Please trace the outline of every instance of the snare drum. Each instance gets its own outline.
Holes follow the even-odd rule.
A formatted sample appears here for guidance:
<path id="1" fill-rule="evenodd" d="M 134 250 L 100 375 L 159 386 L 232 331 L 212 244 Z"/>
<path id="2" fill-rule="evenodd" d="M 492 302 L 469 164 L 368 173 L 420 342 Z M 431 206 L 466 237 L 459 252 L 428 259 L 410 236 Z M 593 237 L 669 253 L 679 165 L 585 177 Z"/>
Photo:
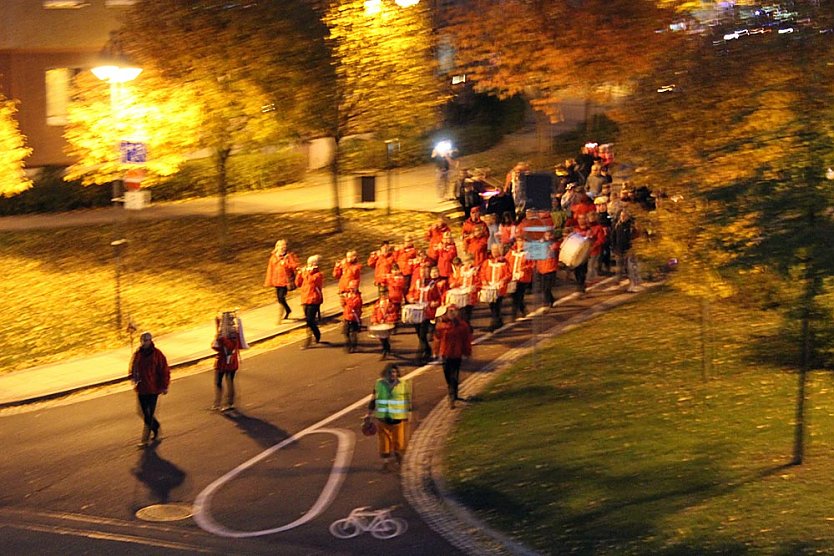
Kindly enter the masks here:
<path id="1" fill-rule="evenodd" d="M 381 339 L 385 339 L 389 337 L 394 327 L 394 324 L 384 323 L 374 324 L 368 326 L 369 336 L 375 338 Z"/>
<path id="2" fill-rule="evenodd" d="M 559 254 L 559 261 L 570 268 L 575 268 L 581 265 L 588 259 L 592 245 L 592 241 L 578 233 L 573 233 L 562 243 Z"/>
<path id="3" fill-rule="evenodd" d="M 425 304 L 407 304 L 402 307 L 401 318 L 402 322 L 406 324 L 418 324 L 423 323 L 425 311 Z"/>
<path id="4" fill-rule="evenodd" d="M 499 287 L 496 285 L 485 285 L 480 288 L 479 294 L 479 300 L 484 303 L 493 303 L 497 301 L 499 296 Z"/>
<path id="5" fill-rule="evenodd" d="M 451 289 L 446 292 L 446 305 L 455 305 L 458 307 L 464 307 L 471 304 L 470 299 L 471 294 L 469 288 L 460 287 Z"/>

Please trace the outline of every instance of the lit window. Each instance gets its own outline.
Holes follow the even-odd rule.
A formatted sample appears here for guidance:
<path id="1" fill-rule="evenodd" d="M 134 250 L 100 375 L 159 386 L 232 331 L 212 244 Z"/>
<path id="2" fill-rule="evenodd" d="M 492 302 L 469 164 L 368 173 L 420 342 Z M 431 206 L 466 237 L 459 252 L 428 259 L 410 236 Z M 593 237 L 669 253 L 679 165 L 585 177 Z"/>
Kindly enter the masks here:
<path id="1" fill-rule="evenodd" d="M 46 9 L 76 9 L 89 6 L 89 1 L 83 0 L 43 0 L 43 7 Z"/>
<path id="2" fill-rule="evenodd" d="M 76 68 L 57 68 L 47 70 L 45 76 L 46 102 L 46 115 L 47 125 L 56 126 L 62 126 L 67 124 L 67 108 L 69 103 L 71 91 L 71 83 L 72 79 L 80 70 Z"/>

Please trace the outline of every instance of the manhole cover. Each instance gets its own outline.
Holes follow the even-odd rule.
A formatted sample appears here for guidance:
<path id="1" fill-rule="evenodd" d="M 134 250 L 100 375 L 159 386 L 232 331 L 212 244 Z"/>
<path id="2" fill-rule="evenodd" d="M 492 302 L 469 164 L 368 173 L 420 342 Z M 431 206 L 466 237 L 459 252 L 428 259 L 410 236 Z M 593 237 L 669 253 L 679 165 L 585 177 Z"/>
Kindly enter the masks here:
<path id="1" fill-rule="evenodd" d="M 136 517 L 142 520 L 156 522 L 165 522 L 183 520 L 192 516 L 192 506 L 185 504 L 158 504 L 149 506 L 141 509 L 136 512 Z"/>

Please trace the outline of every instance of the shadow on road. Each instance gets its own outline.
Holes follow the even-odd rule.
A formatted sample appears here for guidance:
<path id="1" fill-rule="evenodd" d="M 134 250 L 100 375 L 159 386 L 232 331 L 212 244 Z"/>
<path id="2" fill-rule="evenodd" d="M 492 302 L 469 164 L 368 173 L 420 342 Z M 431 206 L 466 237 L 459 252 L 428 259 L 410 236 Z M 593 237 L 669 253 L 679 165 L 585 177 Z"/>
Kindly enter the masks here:
<path id="1" fill-rule="evenodd" d="M 160 503 L 167 503 L 170 499 L 171 492 L 184 482 L 186 473 L 171 462 L 160 457 L 154 446 L 142 450 L 139 462 L 133 473 L 136 478 L 147 486 L 153 496 Z"/>
<path id="2" fill-rule="evenodd" d="M 289 436 L 287 432 L 266 421 L 240 413 L 238 410 L 223 413 L 224 417 L 232 421 L 238 428 L 257 442 L 264 448 L 268 448 L 284 440 Z"/>

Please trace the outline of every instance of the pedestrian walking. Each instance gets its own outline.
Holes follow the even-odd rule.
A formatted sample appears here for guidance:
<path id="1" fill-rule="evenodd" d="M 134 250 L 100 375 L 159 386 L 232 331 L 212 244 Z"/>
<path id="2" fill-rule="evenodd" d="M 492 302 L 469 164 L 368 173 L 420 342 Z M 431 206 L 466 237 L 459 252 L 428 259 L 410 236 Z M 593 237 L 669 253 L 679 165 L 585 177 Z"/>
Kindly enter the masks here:
<path id="1" fill-rule="evenodd" d="M 277 300 L 283 312 L 279 314 L 278 324 L 282 324 L 283 320 L 289 317 L 291 310 L 286 300 L 288 291 L 295 288 L 295 275 L 299 265 L 296 255 L 287 251 L 287 242 L 282 239 L 275 242 L 275 246 L 270 255 L 264 285 L 266 287 L 274 287 L 276 291 Z"/>
<path id="2" fill-rule="evenodd" d="M 395 364 L 388 364 L 384 369 L 380 378 L 376 380 L 365 418 L 367 421 L 373 416 L 377 421 L 378 449 L 383 462 L 383 470 L 387 470 L 392 462 L 401 463 L 406 449 L 406 429 L 411 407 L 411 382 L 401 380 L 399 367 Z"/>
<path id="3" fill-rule="evenodd" d="M 155 415 L 158 396 L 167 394 L 170 381 L 170 372 L 166 358 L 162 352 L 155 346 L 150 332 L 143 332 L 140 336 L 140 346 L 133 354 L 130 364 L 129 378 L 133 382 L 144 424 L 143 432 L 139 446 L 144 447 L 148 446 L 150 440 L 156 441 L 159 437 L 160 429 L 160 424 Z"/>
<path id="4" fill-rule="evenodd" d="M 242 327 L 234 312 L 223 312 L 221 316 L 216 318 L 216 335 L 211 347 L 216 353 L 214 369 L 215 373 L 215 397 L 212 410 L 230 411 L 234 409 L 235 392 L 234 379 L 240 365 L 240 348 L 248 347 L 242 337 Z M 221 404 L 223 400 L 223 384 L 224 380 L 226 384 L 226 396 L 225 403 Z"/>
<path id="5" fill-rule="evenodd" d="M 450 408 L 454 410 L 456 401 L 463 401 L 459 396 L 459 375 L 463 357 L 470 357 L 472 352 L 472 328 L 466 321 L 460 318 L 458 306 L 454 305 L 442 306 L 437 312 L 437 322 L 435 330 L 435 350 L 442 359 L 444 377 L 447 384 L 449 404 Z"/>
<path id="6" fill-rule="evenodd" d="M 306 266 L 298 274 L 296 278 L 296 284 L 300 289 L 300 296 L 308 332 L 306 339 L 302 344 L 302 349 L 309 348 L 313 340 L 317 345 L 321 339 L 318 321 L 320 307 L 323 302 L 323 275 L 319 268 L 319 255 L 308 256 Z"/>

